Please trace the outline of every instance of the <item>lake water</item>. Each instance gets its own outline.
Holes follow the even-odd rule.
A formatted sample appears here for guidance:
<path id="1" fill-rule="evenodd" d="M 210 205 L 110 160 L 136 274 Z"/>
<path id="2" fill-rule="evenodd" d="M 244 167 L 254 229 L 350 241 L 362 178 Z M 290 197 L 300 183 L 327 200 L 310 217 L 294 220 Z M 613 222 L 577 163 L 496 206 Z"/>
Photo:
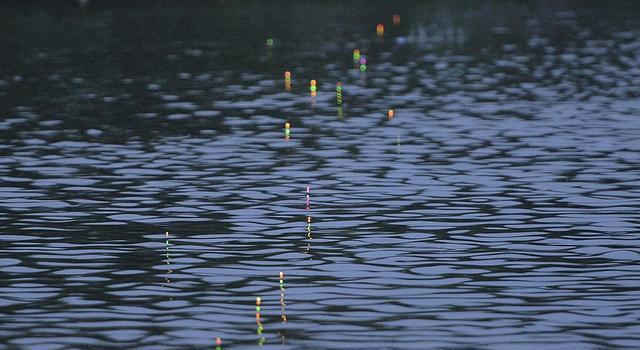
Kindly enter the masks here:
<path id="1" fill-rule="evenodd" d="M 227 349 L 638 349 L 640 339 L 640 8 L 635 2 L 415 3 L 355 2 L 340 4 L 285 2 L 151 4 L 94 2 L 83 8 L 71 2 L 41 7 L 9 3 L 1 4 L 0 109 L 0 349 L 214 349 L 217 336 Z M 366 57 L 366 71 L 352 57 L 356 48 Z M 342 105 L 336 103 L 337 83 L 342 82 Z M 293 74 L 289 92 L 283 76 L 287 69 Z M 310 96 L 311 79 L 317 79 L 317 96 Z M 255 308 L 256 296 L 263 300 L 258 321 Z M 376 36 L 376 23 L 385 24 L 383 36 Z M 286 140 L 284 122 L 292 124 Z"/>

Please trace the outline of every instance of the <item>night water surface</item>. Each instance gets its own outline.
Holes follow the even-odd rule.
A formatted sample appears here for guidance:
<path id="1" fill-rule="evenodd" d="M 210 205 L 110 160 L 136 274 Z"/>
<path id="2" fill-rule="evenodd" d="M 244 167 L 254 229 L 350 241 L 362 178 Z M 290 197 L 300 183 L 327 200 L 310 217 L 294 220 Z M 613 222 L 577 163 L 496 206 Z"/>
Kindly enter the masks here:
<path id="1" fill-rule="evenodd" d="M 640 343 L 640 7 L 636 2 L 251 2 L 91 2 L 83 7 L 71 1 L 33 5 L 9 1 L 0 8 L 0 349 L 215 349 L 218 336 L 224 349 L 636 349 Z M 342 104 L 337 104 L 336 83 L 342 83 Z M 310 80 L 317 80 L 317 96 L 311 96 Z M 376 24 L 384 24 L 384 33 L 376 34 Z M 286 70 L 291 72 L 290 87 L 284 80 Z M 256 296 L 263 300 L 256 316 Z"/>

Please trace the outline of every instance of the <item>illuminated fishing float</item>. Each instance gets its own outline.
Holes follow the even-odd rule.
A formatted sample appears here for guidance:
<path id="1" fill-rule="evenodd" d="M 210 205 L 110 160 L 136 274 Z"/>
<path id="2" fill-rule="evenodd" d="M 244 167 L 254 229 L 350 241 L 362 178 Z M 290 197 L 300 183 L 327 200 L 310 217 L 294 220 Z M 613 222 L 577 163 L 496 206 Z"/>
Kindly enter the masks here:
<path id="1" fill-rule="evenodd" d="M 306 210 L 309 211 L 310 209 L 310 187 L 308 184 L 306 187 Z M 309 215 L 307 215 L 307 237 L 308 239 L 312 239 L 311 232 L 311 216 Z"/>
<path id="2" fill-rule="evenodd" d="M 399 14 L 395 14 L 392 18 L 392 21 L 394 26 L 398 26 L 400 24 L 401 18 Z"/>
<path id="3" fill-rule="evenodd" d="M 169 233 L 167 230 L 165 233 L 165 240 L 166 238 L 165 244 L 166 258 L 166 262 L 169 266 L 170 264 L 170 246 Z M 169 271 L 171 271 L 170 269 Z"/>
<path id="4" fill-rule="evenodd" d="M 260 315 L 261 307 L 261 299 L 260 297 L 256 297 L 256 316 L 255 314 L 257 325 L 258 325 L 257 334 L 261 335 L 262 334 L 264 329 L 263 325 L 261 321 L 261 313 Z"/>
<path id="5" fill-rule="evenodd" d="M 381 23 L 380 23 L 376 25 L 376 33 L 378 37 L 380 37 L 384 35 L 384 25 Z"/>
<path id="6" fill-rule="evenodd" d="M 256 322 L 258 327 L 257 330 L 257 334 L 261 336 L 262 336 L 264 329 L 263 323 L 261 321 L 261 313 L 260 315 L 261 307 L 261 299 L 260 297 L 256 297 Z M 265 338 L 261 337 L 258 342 L 260 346 L 261 345 L 265 342 Z"/>
<path id="7" fill-rule="evenodd" d="M 286 91 L 290 91 L 291 89 L 291 72 L 287 70 L 284 74 L 285 83 L 285 87 Z"/>
<path id="8" fill-rule="evenodd" d="M 306 220 L 307 224 L 306 228 L 307 234 L 306 232 L 306 237 L 308 240 L 305 247 L 303 251 L 305 254 L 309 254 L 310 248 L 311 250 L 310 240 L 312 240 L 312 229 L 311 225 L 312 217 L 309 215 L 307 215 Z M 312 259 L 311 256 L 310 259 Z"/>
<path id="9" fill-rule="evenodd" d="M 286 122 L 285 125 L 284 132 L 285 136 L 285 140 L 289 140 L 291 132 L 291 126 L 289 122 Z"/>
<path id="10" fill-rule="evenodd" d="M 284 272 L 280 272 L 279 274 L 280 290 L 280 294 L 281 314 L 281 318 L 283 323 L 287 323 L 287 318 L 285 310 L 285 305 L 286 307 L 285 301 L 285 297 L 284 290 L 285 292 L 284 283 Z"/>
<path id="11" fill-rule="evenodd" d="M 310 88 L 311 96 L 314 97 L 317 95 L 317 83 L 315 79 L 314 79 L 310 81 Z"/>
<path id="12" fill-rule="evenodd" d="M 164 260 L 167 265 L 167 268 L 165 276 L 164 275 L 165 280 L 165 284 L 168 285 L 172 282 L 171 281 L 169 277 L 170 275 L 173 271 L 171 266 L 170 247 L 171 244 L 169 238 L 169 232 L 165 230 L 165 247 L 166 259 Z"/>
<path id="13" fill-rule="evenodd" d="M 215 341 L 216 347 L 215 349 L 218 350 L 222 350 L 222 341 L 220 337 L 217 337 Z"/>
<path id="14" fill-rule="evenodd" d="M 359 70 L 362 72 L 366 72 L 367 68 L 367 62 L 366 57 L 362 56 L 359 61 Z"/>
<path id="15" fill-rule="evenodd" d="M 358 49 L 354 49 L 353 52 L 353 60 L 354 68 L 358 68 L 361 56 L 361 51 Z"/>
<path id="16" fill-rule="evenodd" d="M 273 59 L 273 51 L 274 43 L 275 43 L 273 38 L 267 38 L 266 41 L 266 58 L 268 61 L 272 61 Z"/>
<path id="17" fill-rule="evenodd" d="M 388 119 L 392 119 L 394 117 L 394 113 L 395 114 L 393 109 L 389 109 L 387 113 Z"/>
<path id="18" fill-rule="evenodd" d="M 342 95 L 342 84 L 341 82 L 337 82 L 336 87 L 336 101 L 337 105 L 342 105 L 343 100 Z"/>

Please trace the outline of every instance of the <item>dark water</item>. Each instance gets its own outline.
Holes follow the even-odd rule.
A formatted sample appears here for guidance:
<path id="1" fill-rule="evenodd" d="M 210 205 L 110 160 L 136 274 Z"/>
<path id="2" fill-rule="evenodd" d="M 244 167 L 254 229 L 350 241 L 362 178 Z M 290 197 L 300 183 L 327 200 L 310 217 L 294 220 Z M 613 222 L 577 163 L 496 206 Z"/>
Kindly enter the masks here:
<path id="1" fill-rule="evenodd" d="M 92 3 L 84 9 L 71 3 L 39 8 L 3 3 L 0 67 L 0 349 L 214 349 L 216 336 L 223 339 L 223 348 L 326 349 L 632 349 L 640 347 L 640 34 L 639 7 L 633 2 L 383 3 L 379 2 L 325 3 Z M 353 68 L 352 49 L 367 55 L 367 72 Z M 262 334 L 257 333 L 255 298 L 262 297 Z M 336 106 L 335 83 L 343 82 L 344 104 Z M 288 69 L 293 73 L 292 90 L 286 92 L 282 73 Z M 376 38 L 375 23 L 386 23 L 384 38 Z M 309 94 L 309 80 L 319 81 L 315 100 Z M 284 122 L 292 123 L 290 140 L 284 140 Z M 310 209 L 306 209 L 306 185 L 311 186 Z M 285 272 L 284 291 L 278 281 L 279 271 Z M 391 23 L 395 13 L 402 15 L 399 26 Z"/>

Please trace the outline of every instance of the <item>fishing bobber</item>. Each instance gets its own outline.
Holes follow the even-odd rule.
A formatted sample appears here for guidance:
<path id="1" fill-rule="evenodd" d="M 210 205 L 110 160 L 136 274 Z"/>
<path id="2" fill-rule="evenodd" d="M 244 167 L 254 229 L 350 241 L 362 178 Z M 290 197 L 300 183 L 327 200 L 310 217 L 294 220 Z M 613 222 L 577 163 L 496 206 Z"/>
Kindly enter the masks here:
<path id="1" fill-rule="evenodd" d="M 264 328 L 263 324 L 261 321 L 260 317 L 261 317 L 260 313 L 261 307 L 260 308 L 261 303 L 261 299 L 260 297 L 256 297 L 256 323 L 258 327 L 257 330 L 257 334 L 262 335 Z M 265 339 L 266 338 L 262 337 L 259 339 L 259 343 L 261 346 L 263 342 L 264 343 Z"/>
<path id="2" fill-rule="evenodd" d="M 384 33 L 384 25 L 382 23 L 378 23 L 376 27 L 376 33 L 378 36 L 382 36 Z"/>
<path id="3" fill-rule="evenodd" d="M 311 94 L 312 96 L 316 96 L 317 92 L 317 83 L 315 79 L 314 79 L 310 81 L 310 88 Z"/>
<path id="4" fill-rule="evenodd" d="M 343 104 L 342 103 L 342 84 L 341 82 L 337 82 L 336 87 L 336 103 L 339 105 Z"/>
<path id="5" fill-rule="evenodd" d="M 360 59 L 361 54 L 359 49 L 354 49 L 353 52 L 353 60 L 356 62 L 358 62 Z"/>
<path id="6" fill-rule="evenodd" d="M 359 68 L 361 72 L 365 72 L 367 68 L 366 64 L 367 62 L 366 57 L 361 57 L 359 61 L 360 65 L 360 67 Z"/>
<path id="7" fill-rule="evenodd" d="M 392 18 L 392 21 L 394 26 L 398 26 L 400 23 L 401 18 L 399 14 L 395 14 Z"/>
<path id="8" fill-rule="evenodd" d="M 256 321 L 259 327 L 258 330 L 259 335 L 262 331 L 262 324 L 260 319 L 261 315 L 260 316 L 261 306 L 261 299 L 260 297 L 256 297 L 256 305 L 255 309 L 256 311 L 255 318 L 256 316 Z"/>
<path id="9" fill-rule="evenodd" d="M 280 284 L 280 294 L 281 314 L 281 318 L 283 323 L 287 323 L 287 318 L 285 310 L 285 306 L 286 306 L 285 302 L 285 298 L 284 291 L 285 293 L 284 282 L 284 272 L 280 272 L 279 274 Z"/>
<path id="10" fill-rule="evenodd" d="M 272 38 L 268 38 L 266 41 L 266 43 L 267 47 L 271 48 L 274 44 L 274 40 Z"/>
<path id="11" fill-rule="evenodd" d="M 288 91 L 292 90 L 291 89 L 291 72 L 289 71 L 285 71 L 284 75 L 285 83 L 285 89 Z"/>
<path id="12" fill-rule="evenodd" d="M 217 337 L 215 341 L 216 346 L 216 350 L 221 350 L 222 348 L 222 341 L 220 337 Z"/>
<path id="13" fill-rule="evenodd" d="M 291 131 L 291 126 L 289 122 L 286 122 L 285 124 L 284 135 L 285 133 L 285 138 L 287 141 L 290 137 Z"/>
<path id="14" fill-rule="evenodd" d="M 387 113 L 389 119 L 392 119 L 394 116 L 394 111 L 393 109 L 389 109 Z"/>

